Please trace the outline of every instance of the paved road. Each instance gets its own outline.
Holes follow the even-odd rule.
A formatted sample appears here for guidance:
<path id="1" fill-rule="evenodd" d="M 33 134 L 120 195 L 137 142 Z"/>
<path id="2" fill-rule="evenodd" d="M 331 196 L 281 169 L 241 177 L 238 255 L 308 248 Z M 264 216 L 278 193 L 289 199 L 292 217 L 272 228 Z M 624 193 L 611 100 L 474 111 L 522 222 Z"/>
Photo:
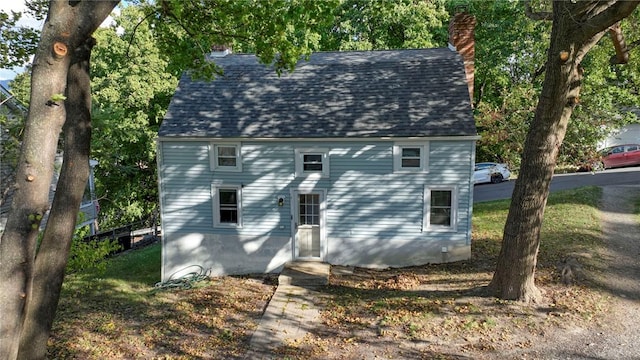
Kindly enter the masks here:
<path id="1" fill-rule="evenodd" d="M 640 185 L 640 167 L 629 167 L 631 168 L 612 169 L 594 173 L 584 173 L 562 174 L 554 176 L 551 186 L 551 191 L 563 190 L 592 185 L 598 186 L 613 185 Z M 480 202 L 501 199 L 506 199 L 510 198 L 515 184 L 515 180 L 498 184 L 486 184 L 476 185 L 474 191 L 474 202 Z"/>

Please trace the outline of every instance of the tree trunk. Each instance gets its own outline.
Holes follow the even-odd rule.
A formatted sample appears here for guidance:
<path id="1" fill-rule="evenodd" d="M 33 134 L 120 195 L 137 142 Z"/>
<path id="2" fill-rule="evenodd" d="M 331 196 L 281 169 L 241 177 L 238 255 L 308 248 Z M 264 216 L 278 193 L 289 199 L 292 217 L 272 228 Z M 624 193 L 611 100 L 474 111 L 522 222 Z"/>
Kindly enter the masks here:
<path id="1" fill-rule="evenodd" d="M 595 5 L 591 2 L 581 2 L 573 3 L 557 0 L 553 5 L 553 24 L 544 83 L 534 117 L 526 139 L 519 176 L 516 182 L 508 215 L 504 230 L 502 247 L 499 256 L 495 273 L 489 287 L 502 299 L 536 302 L 540 299 L 541 292 L 535 285 L 535 273 L 543 216 L 558 153 L 566 132 L 567 125 L 573 109 L 579 102 L 580 81 L 583 73 L 580 63 L 585 55 L 611 25 L 630 14 L 637 5 L 627 7 L 628 13 L 624 17 L 617 5 Z"/>
<path id="2" fill-rule="evenodd" d="M 25 129 L 16 174 L 15 192 L 4 232 L 0 244 L 0 302 L 0 359 L 12 360 L 17 357 L 27 309 L 30 305 L 36 249 L 36 240 L 43 215 L 48 209 L 49 190 L 53 173 L 53 167 L 59 135 L 66 116 L 62 95 L 65 91 L 68 71 L 72 53 L 88 39 L 114 8 L 118 1 L 68 1 L 51 0 L 49 6 L 49 12 L 43 28 L 39 45 L 35 55 L 32 70 L 30 108 L 25 124 Z M 65 185 L 58 182 L 63 190 Z"/>
<path id="3" fill-rule="evenodd" d="M 67 79 L 67 98 L 65 102 L 67 117 L 64 127 L 64 156 L 59 181 L 43 238 L 36 257 L 31 298 L 27 307 L 27 313 L 18 354 L 20 359 L 42 359 L 46 357 L 47 342 L 56 311 L 71 243 L 84 191 L 89 175 L 89 157 L 91 134 L 91 98 L 89 68 L 89 61 L 91 49 L 96 41 L 91 37 L 88 42 L 74 51 Z"/>
<path id="4" fill-rule="evenodd" d="M 0 359 L 14 359 L 17 355 L 20 334 L 25 316 L 25 309 L 29 298 L 36 245 L 36 238 L 39 232 L 40 221 L 48 209 L 49 191 L 52 179 L 54 162 L 60 130 L 65 119 L 65 110 L 63 105 L 58 102 L 50 102 L 52 95 L 64 93 L 69 62 L 68 57 L 54 58 L 50 52 L 55 34 L 52 28 L 44 26 L 41 42 L 33 63 L 31 88 L 39 91 L 32 91 L 30 103 L 16 176 L 15 192 L 9 214 L 5 231 L 0 242 L 0 279 L 0 312 L 2 316 L 0 323 Z"/>

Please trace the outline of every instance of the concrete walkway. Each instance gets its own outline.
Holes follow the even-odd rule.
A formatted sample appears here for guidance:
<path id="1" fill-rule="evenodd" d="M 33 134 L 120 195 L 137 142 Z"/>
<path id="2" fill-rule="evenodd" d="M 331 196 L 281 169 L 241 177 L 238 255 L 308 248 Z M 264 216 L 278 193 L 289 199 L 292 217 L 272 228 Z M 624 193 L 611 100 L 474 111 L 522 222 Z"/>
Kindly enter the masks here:
<path id="1" fill-rule="evenodd" d="M 304 337 L 310 329 L 314 328 L 319 317 L 319 308 L 313 299 L 318 299 L 323 295 L 316 290 L 320 287 L 327 284 L 330 272 L 330 264 L 318 262 L 293 262 L 285 265 L 283 270 L 279 276 L 279 284 L 265 311 L 258 327 L 250 340 L 250 347 L 244 359 L 281 359 L 275 352 L 278 348 L 288 344 L 292 344 Z"/>

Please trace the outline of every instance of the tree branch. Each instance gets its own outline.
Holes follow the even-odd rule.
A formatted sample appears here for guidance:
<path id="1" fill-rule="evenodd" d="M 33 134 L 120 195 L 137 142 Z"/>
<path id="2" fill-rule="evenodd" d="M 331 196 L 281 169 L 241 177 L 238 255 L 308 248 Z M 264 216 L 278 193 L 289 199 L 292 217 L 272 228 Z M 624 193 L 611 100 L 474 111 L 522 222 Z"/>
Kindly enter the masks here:
<path id="1" fill-rule="evenodd" d="M 636 8 L 640 4 L 640 0 L 626 0 L 624 1 L 618 1 L 603 11 L 590 18 L 584 27 L 583 38 L 587 39 L 592 37 L 616 23 L 629 16 Z"/>
<path id="2" fill-rule="evenodd" d="M 620 63 L 618 54 L 614 55 L 613 54 L 608 62 L 612 65 L 623 64 L 627 62 L 621 62 Z M 626 45 L 627 55 L 628 53 L 628 52 L 637 47 L 640 46 L 640 40 L 637 40 L 629 44 Z"/>
<path id="3" fill-rule="evenodd" d="M 129 56 L 129 51 L 134 40 L 135 35 L 139 26 L 145 21 L 152 16 L 155 15 L 155 12 L 151 12 L 147 15 L 136 24 L 131 34 L 127 48 L 126 54 L 126 58 L 130 57 Z"/>

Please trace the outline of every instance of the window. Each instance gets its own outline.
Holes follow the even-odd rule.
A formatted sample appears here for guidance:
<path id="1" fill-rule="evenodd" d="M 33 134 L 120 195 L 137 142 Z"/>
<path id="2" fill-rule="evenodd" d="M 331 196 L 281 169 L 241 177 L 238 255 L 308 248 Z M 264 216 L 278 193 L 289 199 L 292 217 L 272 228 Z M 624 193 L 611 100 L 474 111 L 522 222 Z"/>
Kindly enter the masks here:
<path id="1" fill-rule="evenodd" d="M 218 171 L 242 171 L 240 151 L 241 147 L 240 144 L 234 143 L 218 143 L 216 144 L 212 144 L 211 149 L 211 169 Z"/>
<path id="2" fill-rule="evenodd" d="M 323 168 L 322 161 L 322 154 L 302 154 L 303 161 L 302 159 L 303 167 L 303 172 L 322 172 Z"/>
<path id="3" fill-rule="evenodd" d="M 427 229 L 452 231 L 456 231 L 457 211 L 457 189 L 454 187 L 433 187 L 431 188 L 425 188 L 424 204 L 425 206 L 424 213 L 425 219 L 423 220 Z"/>
<path id="4" fill-rule="evenodd" d="M 299 194 L 299 225 L 320 225 L 320 194 Z"/>
<path id="5" fill-rule="evenodd" d="M 297 177 L 329 177 L 329 149 L 312 148 L 304 149 L 295 149 L 295 172 Z"/>
<path id="6" fill-rule="evenodd" d="M 397 143 L 393 145 L 394 168 L 394 172 L 427 172 L 427 150 L 428 148 L 427 143 L 417 143 L 413 144 L 409 143 Z"/>
<path id="7" fill-rule="evenodd" d="M 214 186 L 212 188 L 214 227 L 241 227 L 241 186 Z"/>

